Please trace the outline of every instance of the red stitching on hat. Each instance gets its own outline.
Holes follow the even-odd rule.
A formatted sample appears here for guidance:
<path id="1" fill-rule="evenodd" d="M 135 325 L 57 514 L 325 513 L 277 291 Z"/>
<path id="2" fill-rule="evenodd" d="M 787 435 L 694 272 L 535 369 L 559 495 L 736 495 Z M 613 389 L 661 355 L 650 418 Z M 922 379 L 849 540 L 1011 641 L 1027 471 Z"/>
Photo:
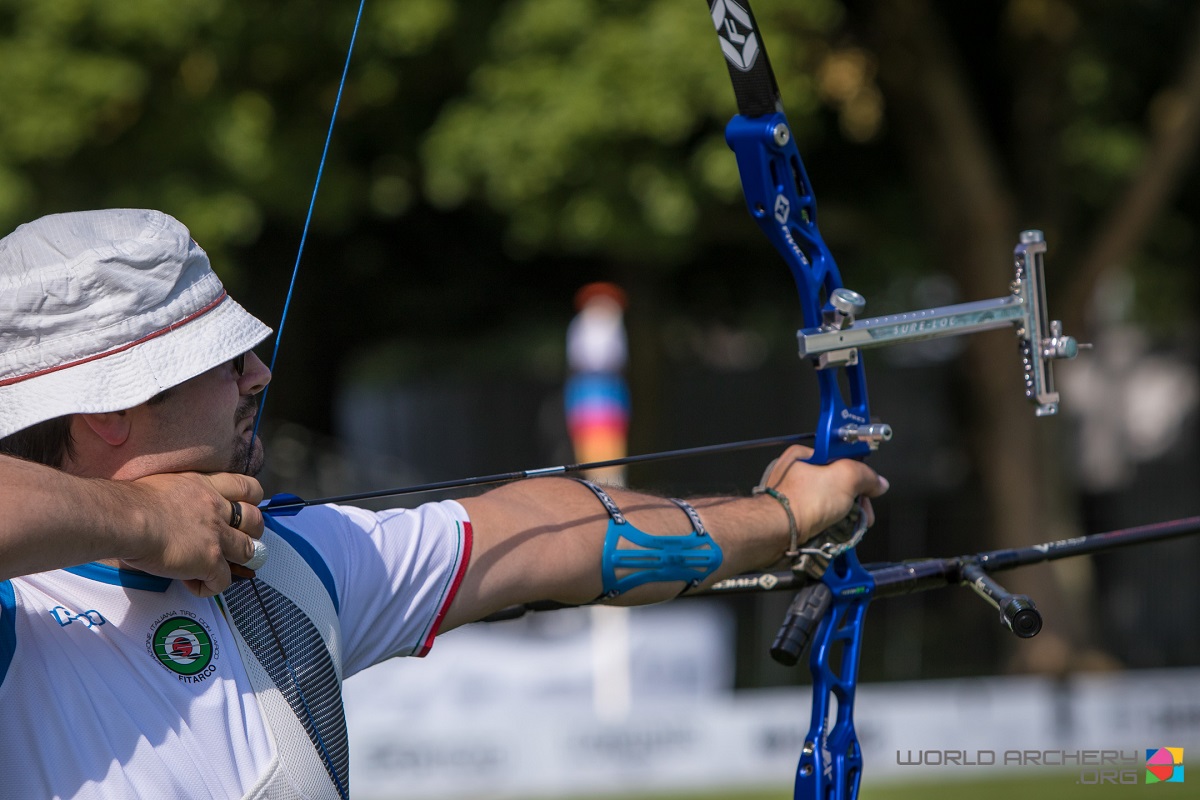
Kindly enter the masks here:
<path id="1" fill-rule="evenodd" d="M 0 387 L 14 384 L 22 381 L 76 366 L 122 352 L 150 340 L 170 332 L 201 316 L 219 305 L 227 296 L 227 290 L 222 290 L 221 294 L 211 303 L 184 318 L 134 341 L 105 352 L 31 373 L 0 380 Z"/>

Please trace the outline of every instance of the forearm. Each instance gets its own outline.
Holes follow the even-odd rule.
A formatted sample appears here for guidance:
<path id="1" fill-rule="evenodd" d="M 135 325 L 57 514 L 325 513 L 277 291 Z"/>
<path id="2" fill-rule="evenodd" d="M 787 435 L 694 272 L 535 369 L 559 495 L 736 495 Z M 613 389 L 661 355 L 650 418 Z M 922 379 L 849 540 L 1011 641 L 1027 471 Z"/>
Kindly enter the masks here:
<path id="1" fill-rule="evenodd" d="M 556 477 L 518 482 L 463 502 L 475 532 L 475 544 L 465 579 L 449 611 L 443 630 L 481 618 L 501 608 L 542 599 L 575 604 L 592 602 L 605 593 L 603 573 L 610 517 L 595 494 L 579 482 Z M 766 567 L 780 559 L 791 545 L 794 519 L 797 542 L 804 542 L 844 517 L 860 496 L 870 524 L 870 499 L 886 492 L 888 483 L 859 461 L 843 460 L 817 467 L 804 461 L 813 451 L 798 446 L 787 449 L 769 468 L 764 483 L 786 501 L 792 520 L 783 501 L 765 494 L 748 497 L 713 497 L 690 500 L 721 556 L 715 570 L 705 568 L 683 573 L 660 572 L 612 599 L 629 605 L 670 599 L 688 587 L 688 581 L 673 578 L 679 573 L 702 579 L 701 587 L 738 573 Z M 653 536 L 681 536 L 694 530 L 688 515 L 669 500 L 612 488 L 611 497 L 629 525 Z M 638 547 L 624 535 L 616 546 L 625 552 Z M 716 560 L 715 548 L 709 550 L 710 563 Z M 617 584 L 624 574 L 615 570 Z"/>
<path id="2" fill-rule="evenodd" d="M 776 501 L 764 495 L 742 497 L 726 496 L 694 498 L 687 501 L 697 514 L 706 537 L 711 538 L 719 557 L 714 559 L 715 569 L 694 570 L 688 581 L 654 580 L 622 593 L 608 602 L 619 605 L 635 605 L 672 599 L 687 590 L 704 588 L 731 576 L 766 567 L 779 561 L 790 544 L 790 528 L 786 513 Z M 668 500 L 620 491 L 614 498 L 623 511 L 630 508 L 634 513 L 628 516 L 630 523 L 646 533 L 665 537 L 691 534 L 695 530 L 686 513 Z M 637 549 L 634 543 L 620 542 L 620 550 Z M 617 570 L 614 577 L 622 578 L 622 571 Z M 635 571 L 626 571 L 626 575 L 637 575 Z"/>
<path id="3" fill-rule="evenodd" d="M 578 605 L 596 600 L 603 591 L 601 568 L 609 517 L 595 495 L 580 483 L 562 479 L 540 479 L 516 483 L 463 503 L 471 517 L 476 542 L 468 573 L 450 615 L 450 626 L 467 622 L 503 607 L 542 599 Z M 728 576 L 771 564 L 782 556 L 790 541 L 788 518 L 780 505 L 769 496 L 748 497 L 711 497 L 691 501 L 721 554 L 721 563 L 701 584 L 708 585 Z M 606 489 L 631 525 L 646 533 L 658 535 L 683 535 L 693 532 L 687 515 L 667 499 L 614 488 Z M 682 580 L 648 582 L 621 595 L 614 602 L 625 604 L 651 603 L 673 598 L 688 586 Z M 622 549 L 635 547 L 627 541 L 620 544 Z"/>
<path id="4" fill-rule="evenodd" d="M 231 582 L 231 568 L 248 577 L 253 575 L 234 565 L 246 564 L 255 552 L 254 539 L 263 535 L 263 517 L 256 505 L 262 497 L 262 488 L 252 477 L 236 474 L 169 473 L 145 476 L 133 482 L 78 478 L 42 465 L 0 456 L 0 580 L 105 559 L 115 559 L 130 567 L 159 576 L 183 580 L 190 592 L 207 597 L 224 590 Z M 238 503 L 236 519 L 232 503 Z"/>
<path id="5" fill-rule="evenodd" d="M 0 457 L 0 579 L 85 563 L 102 558 L 121 558 L 138 551 L 146 530 L 145 499 L 130 486 L 107 481 L 77 478 L 52 468 L 8 457 Z"/>

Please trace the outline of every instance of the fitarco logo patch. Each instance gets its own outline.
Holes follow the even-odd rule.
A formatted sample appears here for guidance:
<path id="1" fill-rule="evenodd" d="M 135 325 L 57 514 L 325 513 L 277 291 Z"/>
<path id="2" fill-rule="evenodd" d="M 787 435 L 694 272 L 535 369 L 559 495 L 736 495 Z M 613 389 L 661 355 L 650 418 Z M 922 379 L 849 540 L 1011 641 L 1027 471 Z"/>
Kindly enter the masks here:
<path id="1" fill-rule="evenodd" d="M 219 647 L 214 640 L 210 630 L 205 622 L 184 612 L 169 612 L 156 620 L 154 629 L 147 637 L 146 648 L 163 667 L 176 674 L 183 683 L 203 682 L 217 670 L 214 662 L 219 656 Z"/>

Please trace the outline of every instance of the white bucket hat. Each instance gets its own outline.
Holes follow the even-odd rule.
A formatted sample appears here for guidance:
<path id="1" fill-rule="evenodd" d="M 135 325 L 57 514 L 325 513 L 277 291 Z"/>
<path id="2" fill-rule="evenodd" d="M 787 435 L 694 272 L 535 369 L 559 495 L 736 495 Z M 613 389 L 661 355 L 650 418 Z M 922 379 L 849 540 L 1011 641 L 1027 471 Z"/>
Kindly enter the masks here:
<path id="1" fill-rule="evenodd" d="M 50 215 L 21 226 L 0 241 L 0 438 L 42 421 L 72 413 L 101 413 L 127 409 L 254 348 L 272 331 L 229 297 L 204 252 L 181 223 L 166 214 L 150 210 L 115 209 Z"/>

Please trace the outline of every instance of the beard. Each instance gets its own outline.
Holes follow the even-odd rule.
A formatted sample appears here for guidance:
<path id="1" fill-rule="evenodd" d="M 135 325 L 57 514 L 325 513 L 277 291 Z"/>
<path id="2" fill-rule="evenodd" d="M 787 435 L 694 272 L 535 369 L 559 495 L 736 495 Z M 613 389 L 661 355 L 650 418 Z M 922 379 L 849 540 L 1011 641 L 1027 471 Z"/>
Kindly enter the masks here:
<path id="1" fill-rule="evenodd" d="M 239 436 L 234 441 L 233 451 L 228 467 L 228 471 L 234 473 L 242 473 L 253 477 L 259 474 L 265 464 L 265 454 L 263 444 L 260 437 L 252 433 L 249 439 Z M 239 403 L 237 411 L 237 419 L 242 420 L 249 416 L 255 411 L 256 403 L 256 397 L 246 397 Z"/>
<path id="2" fill-rule="evenodd" d="M 255 435 L 250 441 L 240 437 L 235 441 L 234 451 L 227 471 L 234 473 L 242 473 L 253 477 L 258 475 L 265 463 L 265 455 L 261 438 Z"/>

